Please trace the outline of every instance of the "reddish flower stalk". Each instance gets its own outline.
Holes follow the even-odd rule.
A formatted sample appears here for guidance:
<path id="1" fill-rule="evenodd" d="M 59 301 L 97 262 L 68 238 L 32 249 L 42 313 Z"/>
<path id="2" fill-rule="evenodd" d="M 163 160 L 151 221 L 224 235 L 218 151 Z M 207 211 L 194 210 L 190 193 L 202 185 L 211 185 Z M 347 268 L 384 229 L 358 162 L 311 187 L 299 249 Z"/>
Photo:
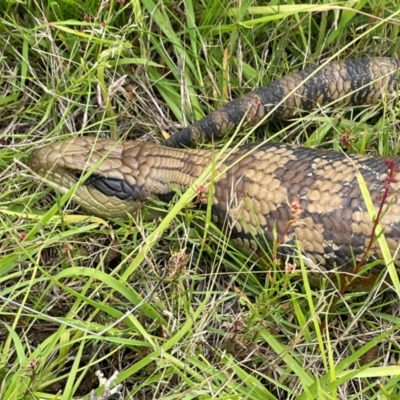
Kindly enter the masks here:
<path id="1" fill-rule="evenodd" d="M 361 269 L 365 264 L 367 260 L 373 245 L 377 237 L 376 232 L 378 225 L 383 215 L 385 205 L 388 198 L 389 198 L 391 185 L 392 183 L 396 183 L 399 180 L 394 176 L 400 172 L 400 169 L 396 167 L 396 162 L 388 158 L 385 162 L 388 168 L 388 173 L 383 182 L 384 193 L 376 198 L 380 203 L 377 215 L 373 222 L 373 228 L 369 240 L 368 245 L 360 260 L 354 268 L 352 272 L 353 278 L 345 283 L 341 288 L 340 293 L 334 300 L 331 305 L 328 312 L 330 313 L 338 302 L 339 298 L 343 296 L 346 291 L 351 284 L 353 279 L 357 277 Z M 325 327 L 325 320 L 321 326 L 322 331 Z"/>
<path id="2" fill-rule="evenodd" d="M 345 149 L 347 149 L 351 146 L 350 139 L 350 133 L 347 129 L 346 132 L 340 136 L 340 141 L 342 145 Z"/>
<path id="3" fill-rule="evenodd" d="M 361 259 L 353 270 L 353 274 L 356 276 L 364 265 L 367 260 L 369 254 L 376 239 L 376 233 L 377 227 L 383 215 L 384 207 L 388 198 L 390 193 L 391 183 L 397 182 L 396 173 L 400 172 L 400 171 L 396 166 L 396 162 L 388 158 L 385 162 L 388 168 L 388 173 L 383 182 L 384 193 L 379 197 L 380 204 L 379 207 L 378 212 L 374 221 L 373 226 L 369 240 L 368 245 Z M 341 291 L 341 294 L 344 294 L 348 287 L 351 283 L 351 281 L 345 284 Z"/>
<path id="4" fill-rule="evenodd" d="M 199 185 L 197 189 L 197 197 L 195 201 L 194 200 L 194 204 L 207 204 L 207 200 L 205 186 L 203 185 Z"/>
<path id="5" fill-rule="evenodd" d="M 287 222 L 285 229 L 274 245 L 273 254 L 273 259 L 277 261 L 277 259 L 276 255 L 279 247 L 284 241 L 285 236 L 288 235 L 289 232 L 292 227 L 298 223 L 300 215 L 303 211 L 300 204 L 297 200 L 296 200 L 291 203 L 290 202 L 290 206 L 292 213 L 291 219 Z"/>
<path id="6" fill-rule="evenodd" d="M 292 216 L 290 220 L 287 223 L 284 231 L 280 237 L 277 242 L 277 249 L 283 242 L 285 237 L 288 233 L 291 228 L 292 227 L 298 223 L 300 215 L 303 211 L 299 202 L 297 201 L 293 201 L 290 205 L 291 210 L 292 212 Z"/>

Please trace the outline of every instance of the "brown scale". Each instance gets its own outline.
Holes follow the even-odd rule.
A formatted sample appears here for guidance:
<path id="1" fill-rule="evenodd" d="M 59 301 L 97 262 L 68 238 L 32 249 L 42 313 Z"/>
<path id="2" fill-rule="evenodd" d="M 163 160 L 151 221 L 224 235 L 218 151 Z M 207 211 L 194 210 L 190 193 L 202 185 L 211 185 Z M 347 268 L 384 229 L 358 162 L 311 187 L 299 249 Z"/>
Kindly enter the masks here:
<path id="1" fill-rule="evenodd" d="M 377 210 L 388 170 L 384 157 L 347 156 L 343 154 L 269 143 L 259 147 L 255 145 L 227 151 L 217 169 L 212 206 L 214 219 L 241 251 L 254 256 L 264 256 L 264 250 L 273 247 L 278 237 L 281 244 L 277 253 L 283 257 L 297 255 L 295 245 L 297 241 L 309 265 L 315 264 L 311 277 L 316 284 L 321 273 L 334 270 L 340 272 L 342 283 L 346 281 L 363 254 L 370 240 L 372 225 L 362 197 L 357 179 L 357 170 L 363 175 Z M 94 171 L 88 180 L 77 188 L 74 199 L 91 213 L 106 217 L 123 217 L 140 209 L 152 198 L 166 198 L 174 193 L 174 188 L 184 190 L 193 184 L 209 165 L 215 162 L 216 151 L 177 149 L 152 143 L 136 142 L 123 142 L 85 137 L 49 145 L 34 152 L 30 160 L 31 168 L 49 180 L 55 188 L 65 193 L 90 169 Z M 395 88 L 398 60 L 386 58 L 365 59 L 330 63 L 318 71 L 315 67 L 285 77 L 235 100 L 174 136 L 166 144 L 170 146 L 195 144 L 204 139 L 214 139 L 239 126 L 244 116 L 247 126 L 256 123 L 268 114 L 275 119 L 293 117 L 300 110 L 309 110 L 336 100 L 341 104 L 357 105 L 374 103 Z M 397 252 L 400 235 L 400 218 L 399 183 L 391 183 L 390 203 L 381 221 L 392 254 L 396 259 L 396 265 L 400 268 L 400 259 Z M 359 278 L 351 285 L 355 289 L 370 288 L 382 268 L 375 267 L 365 278 Z M 379 247 L 375 243 L 368 260 L 381 259 Z M 293 222 L 293 208 L 299 205 L 298 220 Z M 288 93 L 302 83 L 293 95 Z M 400 162 L 396 157 L 397 168 Z"/>

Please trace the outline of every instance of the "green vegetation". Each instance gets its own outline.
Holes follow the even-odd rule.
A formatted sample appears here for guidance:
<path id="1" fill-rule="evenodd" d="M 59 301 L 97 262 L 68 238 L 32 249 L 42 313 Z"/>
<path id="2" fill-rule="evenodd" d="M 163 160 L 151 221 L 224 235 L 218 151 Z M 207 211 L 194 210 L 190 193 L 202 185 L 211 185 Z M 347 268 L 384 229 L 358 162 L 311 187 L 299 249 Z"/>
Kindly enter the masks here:
<path id="1" fill-rule="evenodd" d="M 0 400 L 63 399 L 87 398 L 91 390 L 102 393 L 95 372 L 100 370 L 106 379 L 119 372 L 113 381 L 124 399 L 398 399 L 400 395 L 399 335 L 400 317 L 397 294 L 377 288 L 365 295 L 346 293 L 342 298 L 330 287 L 310 288 L 306 278 L 299 281 L 304 265 L 297 266 L 298 273 L 266 271 L 233 248 L 210 226 L 210 217 L 189 207 L 188 194 L 173 206 L 165 221 L 105 221 L 87 216 L 66 196 L 61 196 L 40 183 L 25 166 L 32 148 L 79 134 L 161 140 L 241 94 L 284 75 L 325 60 L 366 56 L 395 56 L 399 54 L 400 5 L 395 1 L 366 0 L 331 3 L 327 1 L 305 4 L 254 1 L 210 0 L 177 2 L 172 0 L 90 1 L 59 0 L 46 2 L 0 0 L 0 393 Z M 389 99 L 376 106 L 357 110 L 321 110 L 288 122 L 272 123 L 250 134 L 247 141 L 271 140 L 341 150 L 341 135 L 348 135 L 350 152 L 392 155 L 398 151 L 398 111 L 395 102 Z M 247 132 L 240 132 L 233 140 L 237 144 Z"/>

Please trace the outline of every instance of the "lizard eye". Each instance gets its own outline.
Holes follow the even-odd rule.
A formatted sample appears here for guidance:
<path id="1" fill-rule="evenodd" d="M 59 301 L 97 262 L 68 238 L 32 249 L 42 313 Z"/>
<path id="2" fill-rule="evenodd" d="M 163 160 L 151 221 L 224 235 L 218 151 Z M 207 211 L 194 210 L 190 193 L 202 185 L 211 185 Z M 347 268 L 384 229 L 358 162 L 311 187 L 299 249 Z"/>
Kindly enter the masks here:
<path id="1" fill-rule="evenodd" d="M 78 181 L 85 175 L 85 171 L 79 170 L 69 169 L 71 170 L 68 170 L 69 175 L 74 179 L 72 180 Z"/>

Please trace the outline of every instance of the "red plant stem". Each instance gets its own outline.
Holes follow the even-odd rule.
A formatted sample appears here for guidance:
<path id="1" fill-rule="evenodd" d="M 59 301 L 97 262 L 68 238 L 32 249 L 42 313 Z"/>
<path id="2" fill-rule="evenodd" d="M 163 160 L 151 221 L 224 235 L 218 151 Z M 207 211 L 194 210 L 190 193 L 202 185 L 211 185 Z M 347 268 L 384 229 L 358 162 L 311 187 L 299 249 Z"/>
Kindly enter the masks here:
<path id="1" fill-rule="evenodd" d="M 397 178 L 395 178 L 395 174 L 400 172 L 393 160 L 389 159 L 385 161 L 389 171 L 388 174 L 384 180 L 384 187 L 385 191 L 381 197 L 381 199 L 378 212 L 373 224 L 373 228 L 369 240 L 368 245 L 362 257 L 358 263 L 355 267 L 352 272 L 353 278 L 345 283 L 341 289 L 339 293 L 333 301 L 329 308 L 328 313 L 330 313 L 337 303 L 339 298 L 343 297 L 344 294 L 354 278 L 359 272 L 364 265 L 366 261 L 373 244 L 374 244 L 376 237 L 376 233 L 377 227 L 381 219 L 386 200 L 389 196 L 390 186 L 391 183 L 397 182 Z M 321 330 L 325 330 L 325 320 L 321 325 Z"/>

